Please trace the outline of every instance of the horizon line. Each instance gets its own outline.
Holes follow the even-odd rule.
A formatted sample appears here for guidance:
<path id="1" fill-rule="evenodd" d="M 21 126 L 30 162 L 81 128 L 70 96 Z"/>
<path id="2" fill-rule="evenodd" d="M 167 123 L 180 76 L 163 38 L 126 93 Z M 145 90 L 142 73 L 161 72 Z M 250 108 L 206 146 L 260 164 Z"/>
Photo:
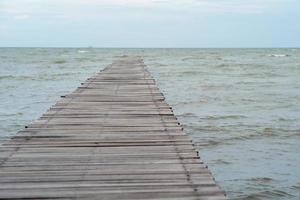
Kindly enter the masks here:
<path id="1" fill-rule="evenodd" d="M 47 46 L 0 46 L 0 48 L 75 48 L 73 49 L 80 48 L 88 48 L 93 49 L 91 48 L 98 49 L 300 49 L 300 45 L 299 47 L 108 47 L 90 46 Z"/>

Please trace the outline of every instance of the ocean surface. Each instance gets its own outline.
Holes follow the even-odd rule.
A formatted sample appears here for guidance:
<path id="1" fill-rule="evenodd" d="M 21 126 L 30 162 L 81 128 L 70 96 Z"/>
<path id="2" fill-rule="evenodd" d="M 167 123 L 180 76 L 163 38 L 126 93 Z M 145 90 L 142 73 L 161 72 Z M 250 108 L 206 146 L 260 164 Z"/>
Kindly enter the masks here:
<path id="1" fill-rule="evenodd" d="M 139 55 L 144 57 L 145 62 L 155 78 L 168 103 L 172 106 L 181 123 L 184 124 L 185 131 L 191 136 L 200 152 L 202 158 L 208 165 L 218 183 L 226 192 L 231 199 L 256 200 L 262 199 L 283 200 L 300 200 L 300 49 L 115 49 L 75 48 L 0 48 L 0 138 L 2 142 L 14 135 L 27 124 L 40 116 L 63 95 L 75 90 L 83 81 L 122 55 Z"/>

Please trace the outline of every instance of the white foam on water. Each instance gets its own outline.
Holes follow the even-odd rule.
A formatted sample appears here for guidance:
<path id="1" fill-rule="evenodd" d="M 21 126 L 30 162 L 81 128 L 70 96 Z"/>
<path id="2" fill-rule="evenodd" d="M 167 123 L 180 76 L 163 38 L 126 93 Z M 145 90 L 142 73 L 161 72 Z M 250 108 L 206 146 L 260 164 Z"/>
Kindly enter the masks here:
<path id="1" fill-rule="evenodd" d="M 291 55 L 285 54 L 270 54 L 269 57 L 287 57 Z"/>
<path id="2" fill-rule="evenodd" d="M 90 51 L 83 50 L 79 50 L 76 52 L 81 53 L 88 53 Z"/>

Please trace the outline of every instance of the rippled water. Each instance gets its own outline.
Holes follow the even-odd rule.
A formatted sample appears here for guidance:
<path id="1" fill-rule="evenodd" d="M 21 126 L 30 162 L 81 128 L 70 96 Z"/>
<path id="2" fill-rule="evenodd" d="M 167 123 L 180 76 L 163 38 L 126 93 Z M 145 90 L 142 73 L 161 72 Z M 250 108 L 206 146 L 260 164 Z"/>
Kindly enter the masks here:
<path id="1" fill-rule="evenodd" d="M 13 135 L 25 125 L 37 118 L 63 95 L 72 91 L 84 80 L 110 63 L 120 55 L 143 55 L 150 70 L 156 79 L 157 83 L 185 127 L 186 132 L 191 135 L 201 152 L 202 157 L 214 174 L 218 183 L 224 188 L 231 199 L 276 199 L 300 199 L 300 49 L 91 49 L 84 49 L 0 48 L 0 99 L 1 103 L 0 112 L 0 136 L 3 140 Z"/>

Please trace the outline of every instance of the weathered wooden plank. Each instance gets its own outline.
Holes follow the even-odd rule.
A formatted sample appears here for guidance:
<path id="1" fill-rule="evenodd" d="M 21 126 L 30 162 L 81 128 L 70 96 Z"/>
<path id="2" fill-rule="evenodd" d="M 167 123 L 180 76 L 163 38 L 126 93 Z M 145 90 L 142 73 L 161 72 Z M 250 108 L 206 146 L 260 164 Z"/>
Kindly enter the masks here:
<path id="1" fill-rule="evenodd" d="M 216 184 L 206 165 L 202 162 L 189 137 L 184 133 L 182 128 L 169 105 L 164 101 L 164 97 L 140 57 L 124 57 L 88 79 L 72 93 L 64 96 L 44 114 L 37 120 L 26 126 L 26 128 L 0 146 L 0 199 L 120 199 L 183 200 L 226 200 L 224 193 Z"/>

